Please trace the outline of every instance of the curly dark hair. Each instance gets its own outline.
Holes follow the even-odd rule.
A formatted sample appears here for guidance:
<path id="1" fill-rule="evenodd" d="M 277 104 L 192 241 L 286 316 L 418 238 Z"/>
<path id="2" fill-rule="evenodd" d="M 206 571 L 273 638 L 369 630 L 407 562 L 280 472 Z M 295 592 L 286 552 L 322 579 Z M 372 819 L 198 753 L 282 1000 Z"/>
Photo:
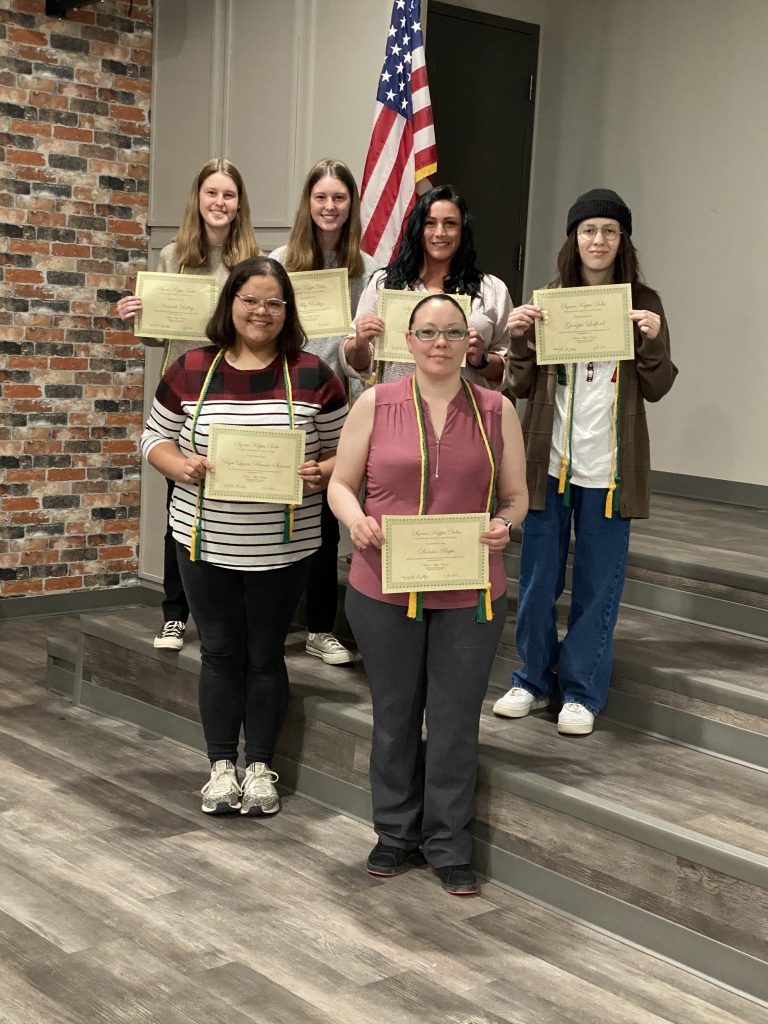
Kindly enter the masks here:
<path id="1" fill-rule="evenodd" d="M 306 342 L 306 335 L 299 319 L 293 288 L 288 274 L 280 263 L 268 257 L 258 256 L 243 261 L 233 267 L 219 297 L 217 305 L 206 327 L 206 335 L 214 345 L 222 349 L 229 349 L 235 344 L 236 334 L 232 314 L 234 298 L 244 283 L 252 277 L 273 277 L 281 284 L 282 296 L 286 303 L 284 325 L 276 340 L 278 351 L 289 359 L 295 359 Z"/>
<path id="2" fill-rule="evenodd" d="M 463 293 L 475 298 L 480 296 L 482 273 L 476 264 L 476 254 L 473 230 L 473 220 L 464 200 L 451 185 L 442 185 L 432 189 L 420 197 L 408 219 L 397 256 L 385 271 L 384 287 L 394 289 L 413 288 L 419 278 L 424 260 L 423 243 L 424 225 L 433 204 L 438 201 L 448 201 L 456 206 L 461 216 L 461 238 L 459 246 L 451 261 L 449 273 L 444 280 L 443 287 L 446 293 Z"/>

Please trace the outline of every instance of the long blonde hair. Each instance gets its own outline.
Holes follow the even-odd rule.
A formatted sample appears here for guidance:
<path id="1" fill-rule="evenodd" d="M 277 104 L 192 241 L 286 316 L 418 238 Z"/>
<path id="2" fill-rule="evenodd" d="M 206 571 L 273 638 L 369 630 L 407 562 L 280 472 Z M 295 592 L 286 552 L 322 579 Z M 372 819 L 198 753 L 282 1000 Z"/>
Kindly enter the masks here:
<path id="1" fill-rule="evenodd" d="M 204 181 L 213 174 L 222 173 L 231 178 L 235 184 L 238 194 L 238 209 L 223 247 L 222 261 L 229 269 L 243 260 L 261 254 L 252 226 L 249 203 L 242 176 L 234 164 L 224 158 L 212 158 L 205 163 L 193 180 L 179 232 L 174 240 L 180 265 L 191 267 L 205 266 L 208 262 L 209 246 L 199 208 L 199 194 Z"/>
<path id="2" fill-rule="evenodd" d="M 325 268 L 324 255 L 318 244 L 313 220 L 311 216 L 310 197 L 315 184 L 324 177 L 329 176 L 342 182 L 348 190 L 351 200 L 349 216 L 341 229 L 341 235 L 337 252 L 338 266 L 347 268 L 349 278 L 362 277 L 364 270 L 360 251 L 361 229 L 359 192 L 354 177 L 346 164 L 339 160 L 323 159 L 314 165 L 309 172 L 304 185 L 293 225 L 289 237 L 283 262 L 287 270 L 293 272 Z"/>

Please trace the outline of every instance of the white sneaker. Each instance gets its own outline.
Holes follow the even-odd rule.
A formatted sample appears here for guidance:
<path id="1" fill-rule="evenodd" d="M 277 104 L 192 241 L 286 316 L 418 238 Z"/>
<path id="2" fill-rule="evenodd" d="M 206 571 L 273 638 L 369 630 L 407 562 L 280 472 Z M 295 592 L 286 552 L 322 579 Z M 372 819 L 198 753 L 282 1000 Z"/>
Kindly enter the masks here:
<path id="1" fill-rule="evenodd" d="M 513 687 L 502 697 L 496 701 L 493 707 L 493 712 L 500 716 L 510 718 L 523 718 L 533 711 L 548 707 L 550 698 L 537 699 L 528 691 L 520 687 Z"/>
<path id="2" fill-rule="evenodd" d="M 306 646 L 306 653 L 319 658 L 326 664 L 333 665 L 349 664 L 355 660 L 354 654 L 350 651 L 331 633 L 316 633 L 308 632 Z"/>
<path id="3" fill-rule="evenodd" d="M 558 733 L 568 735 L 588 735 L 592 733 L 595 717 L 586 707 L 577 703 L 569 702 L 564 704 L 558 718 Z"/>
<path id="4" fill-rule="evenodd" d="M 180 621 L 166 621 L 161 632 L 154 639 L 153 644 L 156 649 L 162 649 L 179 650 L 183 647 L 186 624 Z"/>
<path id="5" fill-rule="evenodd" d="M 274 784 L 278 781 L 279 777 L 277 773 L 269 769 L 265 763 L 253 763 L 247 767 L 242 788 L 242 805 L 240 811 L 241 815 L 257 816 L 274 814 L 280 810 L 280 799 Z"/>
<path id="6" fill-rule="evenodd" d="M 221 814 L 234 813 L 240 810 L 242 790 L 238 779 L 236 767 L 230 760 L 219 760 L 212 765 L 210 781 L 200 790 L 203 796 L 202 811 L 208 814 Z"/>

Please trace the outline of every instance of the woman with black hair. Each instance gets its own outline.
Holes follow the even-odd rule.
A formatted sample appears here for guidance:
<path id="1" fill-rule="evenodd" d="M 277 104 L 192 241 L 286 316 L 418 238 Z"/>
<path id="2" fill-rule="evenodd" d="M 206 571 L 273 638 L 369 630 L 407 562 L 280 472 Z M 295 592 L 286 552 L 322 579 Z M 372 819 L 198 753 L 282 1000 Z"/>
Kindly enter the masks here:
<path id="1" fill-rule="evenodd" d="M 462 197 L 448 184 L 432 189 L 419 198 L 408 220 L 397 257 L 387 268 L 374 274 L 360 299 L 352 333 L 342 344 L 340 354 L 341 365 L 348 376 L 368 379 L 374 371 L 374 342 L 385 327 L 377 312 L 379 291 L 383 288 L 433 293 L 465 294 L 471 297 L 470 338 L 462 375 L 481 386 L 500 389 L 503 385 L 509 336 L 506 322 L 513 307 L 508 290 L 500 279 L 481 272 L 477 267 L 471 216 Z M 412 364 L 389 362 L 378 368 L 377 379 L 384 382 L 398 379 L 413 372 Z"/>
<path id="2" fill-rule="evenodd" d="M 671 388 L 678 371 L 671 359 L 668 327 L 659 294 L 640 281 L 636 250 L 632 243 L 632 212 L 614 191 L 597 188 L 579 197 L 567 215 L 567 238 L 558 257 L 558 275 L 551 287 L 579 287 L 629 283 L 633 291 L 634 359 L 617 362 L 579 362 L 566 365 L 537 365 L 534 324 L 545 313 L 530 302 L 515 309 L 510 316 L 510 387 L 516 396 L 528 399 L 524 419 L 530 511 L 523 526 L 516 642 L 523 665 L 512 676 L 512 687 L 493 707 L 502 717 L 519 718 L 549 704 L 551 694 L 559 689 L 562 701 L 557 730 L 564 735 L 589 735 L 607 697 L 613 662 L 613 636 L 624 579 L 631 518 L 648 518 L 650 490 L 649 441 L 644 402 L 660 400 Z M 558 643 L 556 603 L 563 590 L 572 523 L 575 537 L 570 611 L 565 639 Z"/>
<path id="3" fill-rule="evenodd" d="M 142 440 L 143 455 L 175 485 L 169 512 L 182 578 L 201 641 L 200 711 L 212 773 L 202 792 L 204 813 L 272 814 L 280 809 L 271 759 L 288 702 L 288 681 L 284 659 L 284 641 L 308 574 L 311 556 L 320 545 L 321 497 L 333 469 L 337 442 L 348 408 L 341 381 L 319 357 L 302 350 L 306 339 L 299 320 L 290 279 L 279 263 L 263 256 L 244 261 L 232 269 L 206 331 L 212 345 L 189 351 L 169 367 L 160 382 Z M 216 468 L 207 457 L 210 426 L 217 423 L 248 427 L 291 428 L 306 431 L 305 461 L 297 470 L 303 482 L 303 503 L 295 507 L 269 503 L 233 502 L 204 497 L 203 479 Z M 241 784 L 236 768 L 241 725 L 245 736 L 245 777 Z"/>

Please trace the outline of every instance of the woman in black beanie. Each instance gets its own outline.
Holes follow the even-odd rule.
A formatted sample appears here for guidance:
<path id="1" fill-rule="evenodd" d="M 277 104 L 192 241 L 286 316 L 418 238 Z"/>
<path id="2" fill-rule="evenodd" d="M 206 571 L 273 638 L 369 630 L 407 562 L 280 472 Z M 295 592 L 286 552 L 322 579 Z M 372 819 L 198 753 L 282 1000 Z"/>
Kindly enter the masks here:
<path id="1" fill-rule="evenodd" d="M 644 401 L 658 401 L 670 390 L 678 370 L 671 361 L 667 323 L 658 293 L 639 281 L 637 253 L 631 241 L 633 215 L 619 195 L 608 189 L 594 189 L 580 196 L 569 210 L 566 227 L 567 237 L 557 259 L 558 275 L 550 287 L 565 288 L 630 283 L 632 290 L 635 353 L 632 361 L 537 365 L 534 325 L 544 311 L 531 303 L 516 307 L 510 315 L 509 385 L 516 396 L 528 399 L 524 421 L 530 510 L 523 527 L 516 643 L 523 665 L 512 677 L 512 689 L 494 704 L 494 713 L 515 719 L 548 705 L 554 689 L 563 696 L 557 731 L 567 735 L 588 735 L 606 701 L 613 663 L 613 636 L 624 579 L 631 518 L 649 517 L 650 476 L 649 443 Z M 563 590 L 572 523 L 575 535 L 571 605 L 565 639 L 558 641 L 556 603 Z"/>

